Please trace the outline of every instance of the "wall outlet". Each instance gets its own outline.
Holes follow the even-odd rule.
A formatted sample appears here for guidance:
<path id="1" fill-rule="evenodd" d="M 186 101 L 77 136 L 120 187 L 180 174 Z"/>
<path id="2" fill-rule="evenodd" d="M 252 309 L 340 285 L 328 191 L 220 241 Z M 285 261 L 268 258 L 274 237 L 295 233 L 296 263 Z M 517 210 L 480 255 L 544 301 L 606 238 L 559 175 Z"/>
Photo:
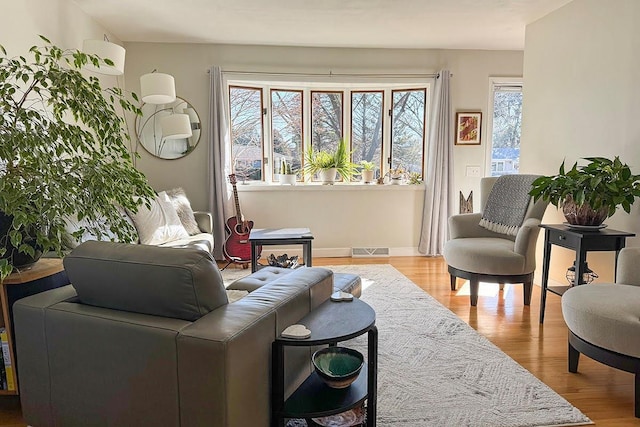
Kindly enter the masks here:
<path id="1" fill-rule="evenodd" d="M 466 176 L 469 177 L 480 177 L 481 175 L 481 167 L 479 166 L 468 166 L 470 165 L 466 166 Z"/>

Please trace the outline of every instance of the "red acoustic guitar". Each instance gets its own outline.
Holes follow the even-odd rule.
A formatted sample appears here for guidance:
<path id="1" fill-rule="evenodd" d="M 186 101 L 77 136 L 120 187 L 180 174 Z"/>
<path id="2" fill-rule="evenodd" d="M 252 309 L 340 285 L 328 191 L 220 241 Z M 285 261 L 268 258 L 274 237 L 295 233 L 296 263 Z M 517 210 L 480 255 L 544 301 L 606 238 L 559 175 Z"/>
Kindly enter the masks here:
<path id="1" fill-rule="evenodd" d="M 251 260 L 251 246 L 248 240 L 250 232 L 255 222 L 245 220 L 241 212 L 236 185 L 237 182 L 235 174 L 229 174 L 229 180 L 233 188 L 233 193 L 235 205 L 235 211 L 236 215 L 227 219 L 225 226 L 226 230 L 229 235 L 226 240 L 223 248 L 224 254 L 229 263 L 248 264 Z M 257 252 L 256 256 L 260 257 L 261 247 L 256 247 Z"/>

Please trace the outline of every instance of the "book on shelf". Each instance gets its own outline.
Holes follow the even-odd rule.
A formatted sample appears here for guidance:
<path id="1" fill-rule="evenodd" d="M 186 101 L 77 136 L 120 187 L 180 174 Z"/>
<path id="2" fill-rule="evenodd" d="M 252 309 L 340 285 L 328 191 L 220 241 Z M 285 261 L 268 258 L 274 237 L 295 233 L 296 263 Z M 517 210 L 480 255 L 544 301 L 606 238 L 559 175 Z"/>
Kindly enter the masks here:
<path id="1" fill-rule="evenodd" d="M 4 365 L 4 358 L 1 351 L 0 352 L 0 390 L 7 390 L 7 384 L 6 373 Z"/>
<path id="2" fill-rule="evenodd" d="M 14 378 L 14 374 L 11 357 L 9 349 L 8 335 L 5 327 L 0 328 L 0 340 L 2 351 L 3 360 L 4 364 L 5 376 L 7 384 L 6 390 L 12 391 L 16 390 Z"/>

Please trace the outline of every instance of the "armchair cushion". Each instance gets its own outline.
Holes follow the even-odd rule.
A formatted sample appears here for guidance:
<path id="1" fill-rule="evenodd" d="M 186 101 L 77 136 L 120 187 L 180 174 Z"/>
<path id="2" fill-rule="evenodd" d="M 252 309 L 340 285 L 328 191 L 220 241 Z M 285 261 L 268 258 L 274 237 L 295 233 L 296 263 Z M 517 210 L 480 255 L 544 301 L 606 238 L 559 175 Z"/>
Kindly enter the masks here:
<path id="1" fill-rule="evenodd" d="M 168 248 L 107 242 L 88 241 L 80 245 L 64 259 L 64 265 L 73 286 L 76 290 L 81 303 L 106 308 L 193 321 L 228 302 L 220 271 L 209 252 L 194 248 Z"/>
<path id="2" fill-rule="evenodd" d="M 508 239 L 485 237 L 478 238 L 464 238 L 451 240 L 445 245 L 444 252 L 444 256 L 449 266 L 453 267 L 460 270 L 468 271 L 480 274 L 497 275 L 516 275 L 526 273 L 524 270 L 525 260 L 524 256 L 514 252 L 514 242 Z"/>

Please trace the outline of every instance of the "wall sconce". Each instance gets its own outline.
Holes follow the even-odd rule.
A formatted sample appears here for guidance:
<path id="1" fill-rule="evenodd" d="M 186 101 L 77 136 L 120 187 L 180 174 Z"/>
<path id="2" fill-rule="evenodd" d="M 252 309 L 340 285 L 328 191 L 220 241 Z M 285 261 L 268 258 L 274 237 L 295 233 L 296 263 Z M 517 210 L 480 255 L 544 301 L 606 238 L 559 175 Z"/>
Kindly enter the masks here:
<path id="1" fill-rule="evenodd" d="M 584 262 L 584 268 L 582 278 L 580 284 L 587 284 L 593 282 L 594 279 L 599 277 L 598 274 L 593 271 L 588 267 L 588 262 Z M 576 277 L 576 261 L 574 261 L 573 266 L 569 267 L 566 274 L 566 278 L 570 286 L 574 286 Z"/>
<path id="2" fill-rule="evenodd" d="M 85 67 L 86 70 L 102 74 L 118 76 L 124 74 L 124 68 L 126 51 L 123 47 L 113 43 L 111 43 L 105 35 L 103 40 L 84 40 L 82 50 L 84 53 L 96 55 L 103 59 L 108 59 L 114 62 L 114 66 L 104 64 L 100 67 L 95 66 L 89 62 Z"/>

